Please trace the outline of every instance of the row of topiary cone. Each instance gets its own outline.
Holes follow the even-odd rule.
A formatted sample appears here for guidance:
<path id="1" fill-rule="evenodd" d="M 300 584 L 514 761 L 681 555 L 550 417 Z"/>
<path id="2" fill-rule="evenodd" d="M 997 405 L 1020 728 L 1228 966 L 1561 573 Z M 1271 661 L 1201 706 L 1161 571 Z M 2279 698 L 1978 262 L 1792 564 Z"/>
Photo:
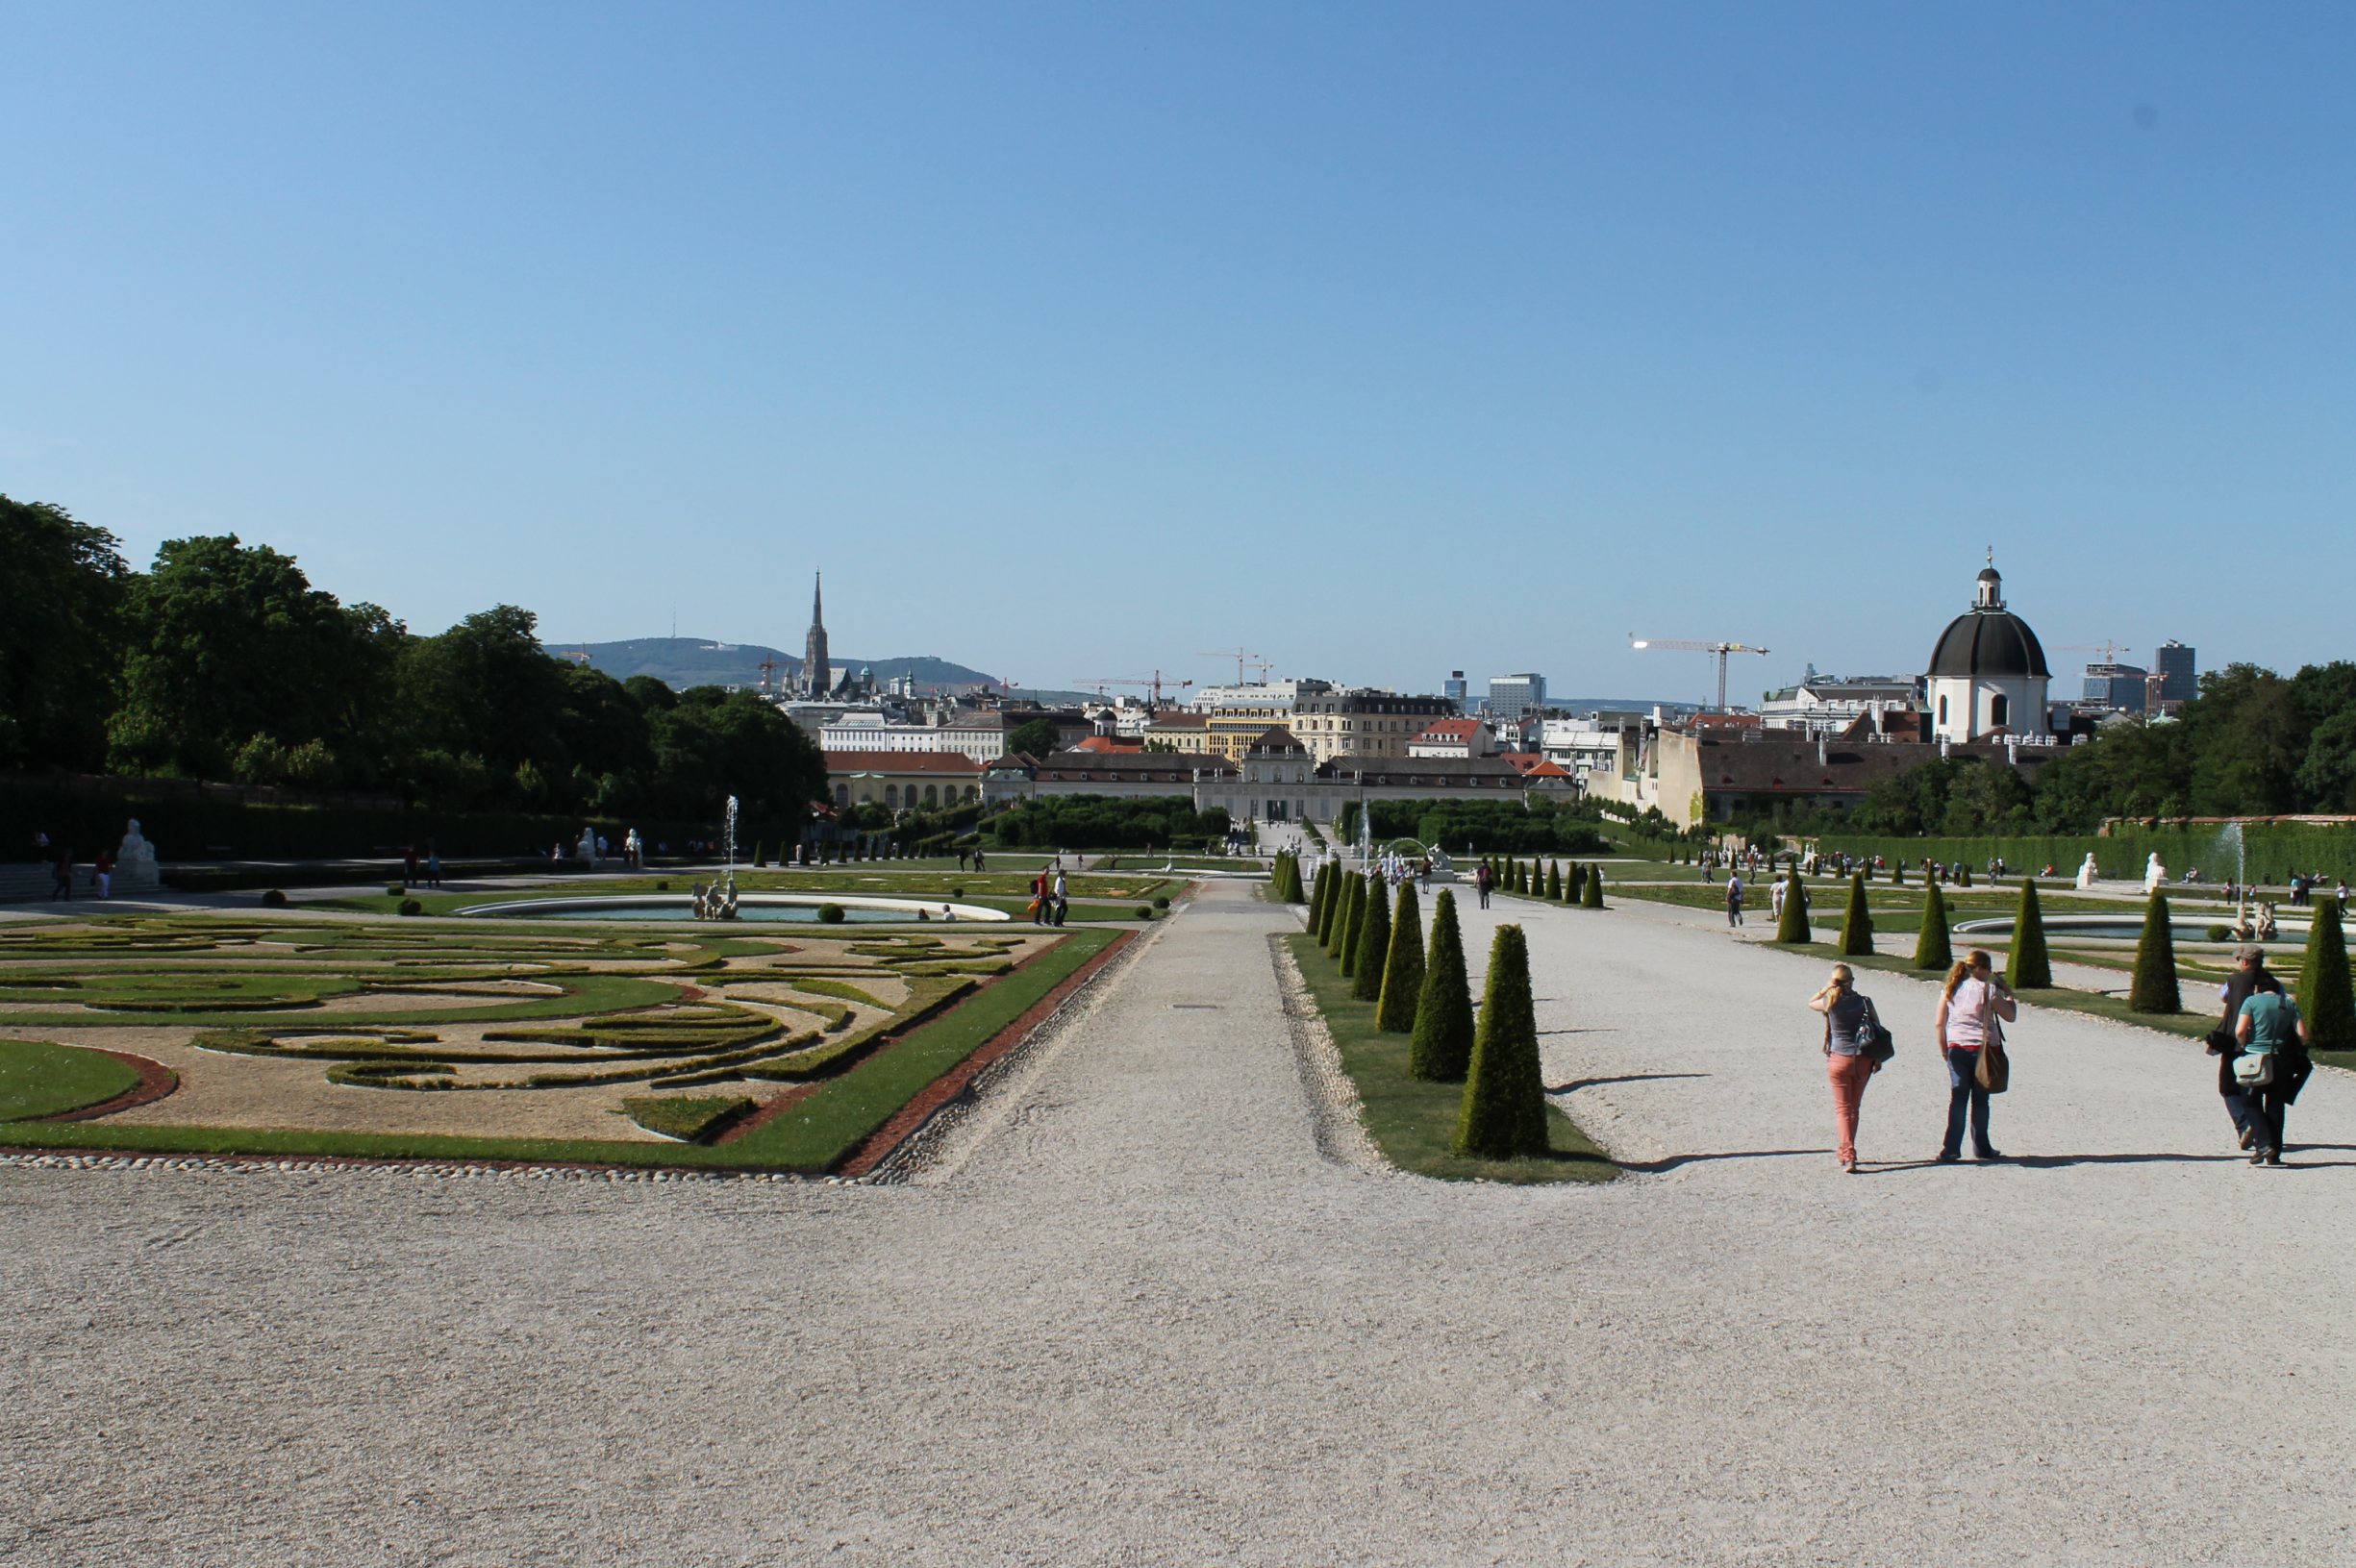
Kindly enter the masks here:
<path id="1" fill-rule="evenodd" d="M 2356 983 L 2352 983 L 2339 901 L 2323 896 L 2315 902 L 2296 1000 L 2308 1023 L 2312 1049 L 2356 1050 Z M 2184 1010 L 2173 946 L 2172 920 L 2165 893 L 2154 890 L 2147 903 L 2127 1001 L 2130 1010 L 2158 1015 L 2177 1014 Z M 2053 987 L 2050 955 L 2037 884 L 2033 879 L 2022 884 L 2006 969 L 2006 982 L 2015 991 Z M 1913 967 L 1944 972 L 1953 960 L 1945 901 L 1938 884 L 1927 884 Z M 1870 956 L 1874 951 L 1872 924 L 1862 875 L 1852 876 L 1839 950 L 1844 956 Z M 1776 942 L 1801 945 L 1811 940 L 1806 889 L 1795 871 L 1788 877 Z"/>
<path id="2" fill-rule="evenodd" d="M 1411 1036 L 1407 1071 L 1417 1080 L 1466 1084 L 1453 1148 L 1461 1155 L 1501 1158 L 1543 1155 L 1550 1149 L 1525 934 L 1516 924 L 1500 927 L 1493 939 L 1479 1024 L 1475 1026 L 1466 967 L 1452 892 L 1439 893 L 1427 946 L 1415 884 L 1401 884 L 1395 912 L 1382 879 L 1350 874 L 1332 862 L 1319 871 L 1311 896 L 1310 930 L 1351 983 L 1354 997 L 1376 1003 L 1376 1028 Z"/>
<path id="3" fill-rule="evenodd" d="M 1481 863 L 1491 869 L 1494 887 L 1499 891 L 1590 908 L 1604 908 L 1603 880 L 1599 865 L 1572 862 L 1566 874 L 1560 861 L 1551 861 L 1541 868 L 1537 862 L 1506 858 L 1493 860 L 1485 856 Z"/>

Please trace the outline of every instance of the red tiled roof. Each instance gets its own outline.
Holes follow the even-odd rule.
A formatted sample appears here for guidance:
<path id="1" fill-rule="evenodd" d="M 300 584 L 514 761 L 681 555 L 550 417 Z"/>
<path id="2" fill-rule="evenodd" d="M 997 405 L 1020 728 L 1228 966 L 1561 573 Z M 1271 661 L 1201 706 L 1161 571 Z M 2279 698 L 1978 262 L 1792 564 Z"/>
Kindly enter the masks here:
<path id="1" fill-rule="evenodd" d="M 1091 735 L 1070 749 L 1077 752 L 1101 753 L 1140 753 L 1143 751 L 1143 742 L 1113 736 Z"/>
<path id="2" fill-rule="evenodd" d="M 1457 718 L 1437 720 L 1426 727 L 1415 739 L 1418 741 L 1459 741 L 1469 742 L 1477 736 L 1481 729 L 1481 721 L 1475 719 Z"/>

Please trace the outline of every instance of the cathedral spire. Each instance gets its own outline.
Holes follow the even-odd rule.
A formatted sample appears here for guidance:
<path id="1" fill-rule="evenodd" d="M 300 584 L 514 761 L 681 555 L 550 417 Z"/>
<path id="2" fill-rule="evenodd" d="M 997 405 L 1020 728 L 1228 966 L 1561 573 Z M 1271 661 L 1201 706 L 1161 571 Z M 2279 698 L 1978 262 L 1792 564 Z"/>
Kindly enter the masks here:
<path id="1" fill-rule="evenodd" d="M 833 689 L 833 677 L 822 613 L 822 574 L 816 574 L 814 588 L 813 620 L 807 635 L 802 679 L 805 693 L 812 697 L 822 697 Z"/>

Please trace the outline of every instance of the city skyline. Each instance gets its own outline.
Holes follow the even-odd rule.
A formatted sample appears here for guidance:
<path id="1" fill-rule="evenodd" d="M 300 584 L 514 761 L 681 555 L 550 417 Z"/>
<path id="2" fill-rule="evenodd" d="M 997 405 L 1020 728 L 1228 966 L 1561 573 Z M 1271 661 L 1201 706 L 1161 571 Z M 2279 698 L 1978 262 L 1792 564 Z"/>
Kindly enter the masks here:
<path id="1" fill-rule="evenodd" d="M 2344 164 L 2356 115 L 2334 78 L 2356 16 L 1988 6 L 1961 13 L 1487 12 L 1472 22 L 1410 10 L 1213 8 L 1152 17 L 1069 8 L 714 13 L 700 23 L 530 6 L 387 14 L 148 13 L 131 28 L 77 8 L 30 8 L 15 19 L 21 156 L 0 170 L 0 194 L 34 241 L 0 261 L 0 334 L 19 373 L 0 394 L 0 489 L 113 530 L 141 564 L 163 538 L 229 531 L 298 556 L 317 585 L 432 631 L 498 601 L 532 608 L 552 635 L 603 640 L 683 631 L 792 648 L 808 566 L 873 584 L 846 647 L 922 649 L 1046 687 L 1091 668 L 1216 675 L 1198 648 L 1248 646 L 1285 669 L 1423 690 L 1448 671 L 1544 670 L 1561 688 L 1705 693 L 1706 672 L 1628 649 L 1628 637 L 1735 639 L 1778 650 L 1746 685 L 1912 664 L 1992 544 L 2023 609 L 2058 646 L 2187 642 L 2285 670 L 2334 656 L 2356 491 L 2341 435 L 2356 392 L 2356 319 L 2342 283 L 2356 236 Z M 2268 611 L 2214 633 L 2216 563 L 2253 535 L 2299 560 L 2264 584 Z"/>

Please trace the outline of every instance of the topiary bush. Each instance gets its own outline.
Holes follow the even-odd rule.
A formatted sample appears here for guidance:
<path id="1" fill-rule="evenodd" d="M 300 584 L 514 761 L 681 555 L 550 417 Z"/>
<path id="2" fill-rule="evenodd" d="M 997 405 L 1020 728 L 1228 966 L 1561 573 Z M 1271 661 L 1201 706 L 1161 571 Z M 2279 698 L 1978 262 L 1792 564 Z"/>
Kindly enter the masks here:
<path id="1" fill-rule="evenodd" d="M 2176 1014 L 2182 1010 L 2181 995 L 2172 946 L 2172 931 L 2166 894 L 2155 891 L 2150 898 L 2138 949 L 2128 1001 L 2130 1010 L 2155 1014 Z"/>
<path id="2" fill-rule="evenodd" d="M 388 884 L 385 888 L 385 893 L 387 897 L 398 898 L 406 894 L 409 888 L 403 884 Z"/>
<path id="3" fill-rule="evenodd" d="M 1893 886 L 1902 886 L 1906 884 L 1905 864 L 1902 859 L 1892 861 L 1892 882 Z"/>
<path id="4" fill-rule="evenodd" d="M 1413 1033 L 1423 982 L 1425 958 L 1417 892 L 1411 880 L 1401 884 L 1384 962 L 1375 1022 L 1378 1030 L 1395 1033 Z"/>
<path id="5" fill-rule="evenodd" d="M 1545 896 L 1550 901 L 1559 903 L 1563 901 L 1565 884 L 1560 862 L 1554 861 L 1549 864 Z"/>
<path id="6" fill-rule="evenodd" d="M 1151 907 L 1140 905 L 1136 908 L 1134 911 L 1135 918 L 1143 921 L 1149 921 L 1155 918 L 1155 910 Z"/>
<path id="7" fill-rule="evenodd" d="M 1846 957 L 1871 956 L 1874 951 L 1873 933 L 1867 894 L 1862 874 L 1852 874 L 1840 943 L 1840 952 Z"/>
<path id="8" fill-rule="evenodd" d="M 1813 939 L 1809 915 L 1807 888 L 1796 868 L 1787 871 L 1785 882 L 1785 895 L 1774 939 L 1778 944 L 1804 945 Z"/>
<path id="9" fill-rule="evenodd" d="M 1475 1036 L 1474 1018 L 1463 944 L 1452 892 L 1444 889 L 1439 894 L 1409 1052 L 1408 1072 L 1415 1079 L 1433 1082 L 1461 1082 L 1466 1076 Z"/>
<path id="10" fill-rule="evenodd" d="M 414 898 L 402 900 L 396 912 L 402 916 L 415 916 L 423 913 L 422 904 Z"/>
<path id="11" fill-rule="evenodd" d="M 1914 968 L 1943 973 L 1952 965 L 1953 958 L 1947 913 L 1942 891 L 1935 881 L 1926 883 L 1922 918 L 1914 959 Z"/>
<path id="12" fill-rule="evenodd" d="M 1344 977 L 1351 975 L 1350 958 L 1355 950 L 1357 934 L 1365 916 L 1366 898 L 1366 878 L 1360 874 L 1351 874 L 1346 888 L 1346 901 L 1338 930 L 1338 942 L 1335 956 Z"/>
<path id="13" fill-rule="evenodd" d="M 666 880 L 657 881 L 654 884 L 654 889 L 658 891 L 668 891 L 670 887 L 670 884 Z"/>
<path id="14" fill-rule="evenodd" d="M 1170 899 L 1165 895 L 1157 895 L 1152 901 L 1154 908 L 1158 910 L 1166 910 L 1170 906 Z"/>
<path id="15" fill-rule="evenodd" d="M 272 888 L 262 894 L 260 902 L 263 906 L 270 908 L 286 908 L 289 902 L 287 895 L 282 889 Z"/>
<path id="16" fill-rule="evenodd" d="M 842 924 L 847 918 L 845 909 L 839 904 L 830 902 L 819 905 L 816 914 L 818 922 L 828 924 Z"/>
<path id="17" fill-rule="evenodd" d="M 1505 1158 L 1541 1156 L 1549 1150 L 1545 1102 L 1526 943 L 1521 927 L 1510 924 L 1498 927 L 1490 958 L 1487 983 L 1453 1147 L 1460 1156 Z"/>
<path id="18" fill-rule="evenodd" d="M 1391 905 L 1387 884 L 1379 877 L 1371 880 L 1363 920 L 1352 958 L 1352 995 L 1360 1001 L 1377 1002 L 1381 994 L 1384 966 L 1391 935 Z"/>
<path id="19" fill-rule="evenodd" d="M 1591 909 L 1602 909 L 1606 908 L 1604 897 L 1604 879 L 1599 865 L 1590 863 L 1582 889 L 1581 908 Z"/>
<path id="20" fill-rule="evenodd" d="M 2351 976 L 2339 899 L 2331 896 L 2318 896 L 2314 902 L 2309 939 L 2305 952 L 2297 1000 L 2308 1026 L 2310 1050 L 2341 1051 L 2356 1049 L 2356 994 L 2351 993 Z"/>
<path id="21" fill-rule="evenodd" d="M 2051 988 L 2053 983 L 2049 953 L 2036 881 L 2032 877 L 2023 881 L 2006 974 L 2007 983 L 2015 990 Z"/>
<path id="22" fill-rule="evenodd" d="M 1571 905 L 1583 905 L 1587 873 L 1584 863 L 1573 861 L 1568 874 L 1565 903 Z"/>

